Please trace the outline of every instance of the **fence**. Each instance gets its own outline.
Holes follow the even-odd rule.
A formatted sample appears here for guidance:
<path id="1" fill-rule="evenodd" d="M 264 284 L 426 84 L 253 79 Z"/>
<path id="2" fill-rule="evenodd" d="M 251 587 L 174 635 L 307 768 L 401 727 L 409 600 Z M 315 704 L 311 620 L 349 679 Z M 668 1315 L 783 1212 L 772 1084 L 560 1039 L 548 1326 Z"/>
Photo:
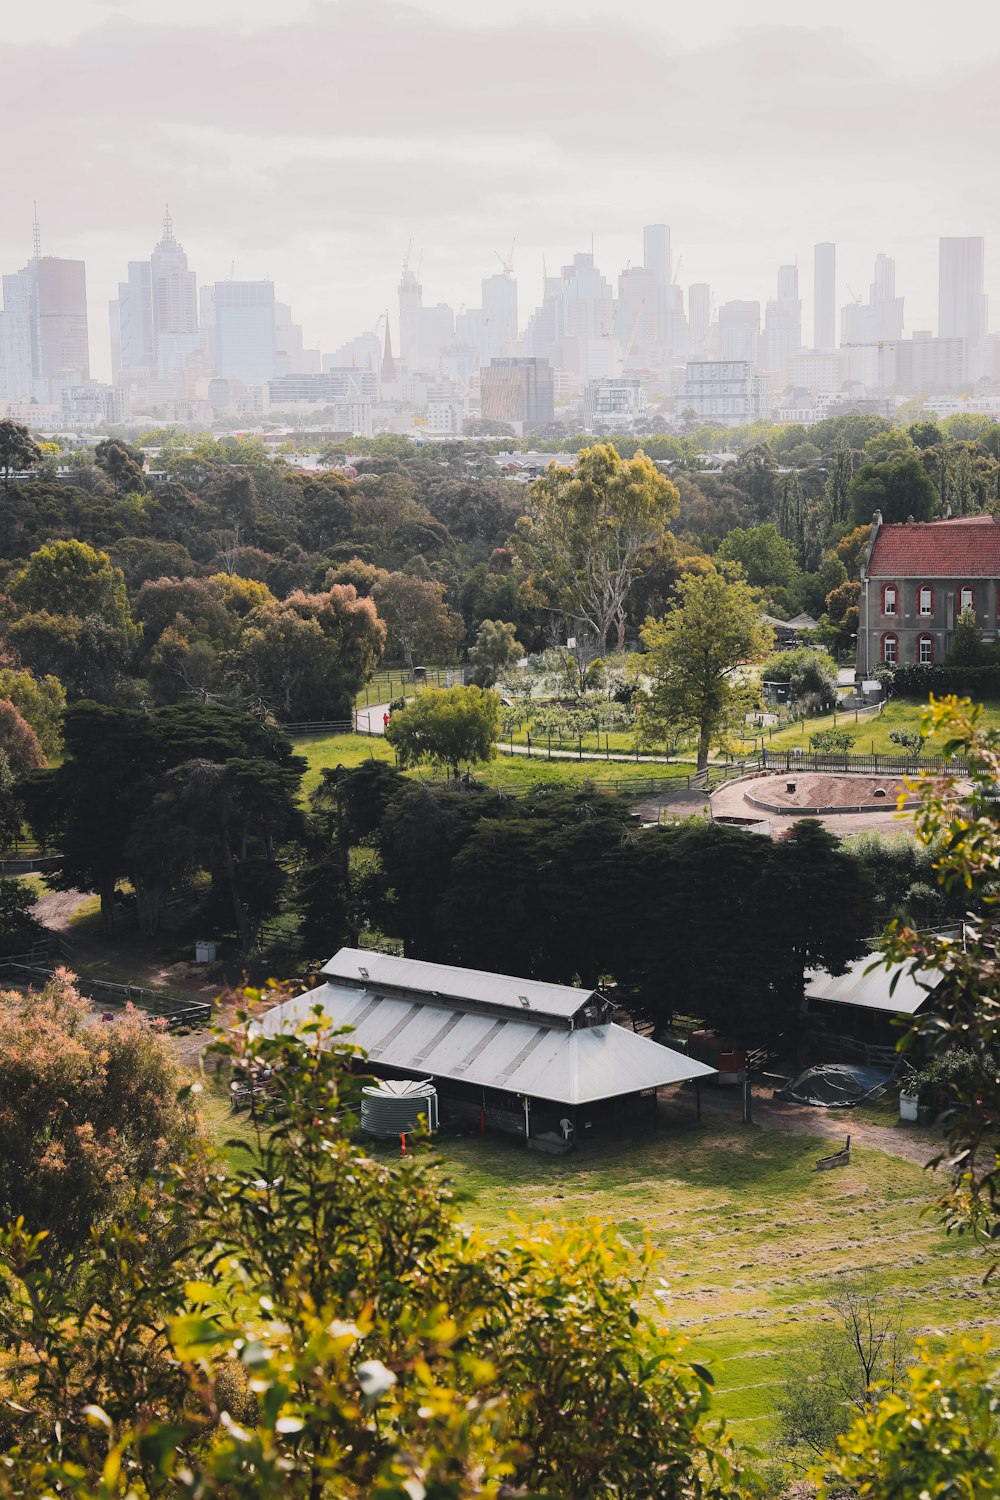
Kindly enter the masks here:
<path id="1" fill-rule="evenodd" d="M 366 707 L 385 702 L 402 695 L 407 687 L 420 686 L 448 687 L 465 685 L 467 669 L 461 666 L 436 668 L 419 666 L 411 670 L 405 668 L 380 670 L 365 687 L 363 704 L 360 695 L 356 700 L 356 707 Z"/>
<path id="2" fill-rule="evenodd" d="M 209 1024 L 213 1008 L 212 1001 L 195 1001 L 190 997 L 138 986 L 78 977 L 77 984 L 81 994 L 95 1003 L 122 1008 L 129 1004 L 149 1014 L 163 1018 L 170 1030 L 186 1027 L 201 1027 Z M 0 958 L 0 972 L 17 983 L 26 985 L 47 984 L 58 966 L 51 961 L 54 947 L 63 948 L 62 944 L 38 944 L 25 954 Z"/>
<path id="3" fill-rule="evenodd" d="M 735 767 L 784 771 L 804 771 L 857 772 L 878 775 L 907 775 L 948 774 L 964 776 L 969 774 L 969 764 L 958 757 L 948 761 L 940 757 L 917 757 L 886 753 L 854 754 L 847 752 L 821 752 L 792 749 L 775 750 L 766 748 L 752 761 L 733 762 L 727 769 L 730 776 L 743 773 Z"/>

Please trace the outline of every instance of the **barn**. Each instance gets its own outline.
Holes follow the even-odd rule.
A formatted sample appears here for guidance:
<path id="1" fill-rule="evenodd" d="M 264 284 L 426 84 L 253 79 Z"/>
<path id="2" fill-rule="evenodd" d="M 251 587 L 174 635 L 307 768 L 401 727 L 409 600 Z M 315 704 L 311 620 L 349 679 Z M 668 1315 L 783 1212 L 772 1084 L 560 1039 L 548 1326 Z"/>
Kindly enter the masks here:
<path id="1" fill-rule="evenodd" d="M 410 959 L 344 947 L 322 968 L 323 984 L 274 1007 L 260 1019 L 269 1035 L 298 1026 L 318 1005 L 336 1026 L 351 1027 L 351 1040 L 367 1052 L 367 1070 L 381 1077 L 425 1077 L 435 1080 L 443 1117 L 465 1121 L 478 1129 L 516 1134 L 541 1149 L 610 1134 L 621 1135 L 654 1119 L 659 1088 L 713 1076 L 714 1069 L 611 1021 L 612 1004 L 602 992 Z"/>

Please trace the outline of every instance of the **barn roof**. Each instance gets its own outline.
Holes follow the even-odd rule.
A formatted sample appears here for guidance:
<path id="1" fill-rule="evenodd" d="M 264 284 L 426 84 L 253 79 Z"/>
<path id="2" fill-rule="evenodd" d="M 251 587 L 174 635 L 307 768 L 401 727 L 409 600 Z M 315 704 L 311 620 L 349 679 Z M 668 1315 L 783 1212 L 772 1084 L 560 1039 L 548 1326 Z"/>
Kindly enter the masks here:
<path id="1" fill-rule="evenodd" d="M 459 1003 L 465 1002 L 509 1009 L 519 1014 L 534 1014 L 571 1019 L 596 997 L 602 1007 L 607 1003 L 596 991 L 391 955 L 384 953 L 344 947 L 322 968 L 322 973 L 332 979 L 357 987 L 398 990 Z"/>
<path id="2" fill-rule="evenodd" d="M 937 971 L 919 971 L 915 976 L 909 965 L 898 964 L 887 967 L 878 954 L 870 954 L 850 964 L 845 975 L 834 976 L 824 969 L 807 970 L 805 992 L 808 998 L 891 1014 L 914 1015 L 943 976 Z"/>
<path id="3" fill-rule="evenodd" d="M 267 1035 L 297 1028 L 318 1005 L 335 1025 L 353 1028 L 348 1040 L 364 1049 L 372 1064 L 569 1105 L 584 1104 L 711 1075 L 716 1070 L 613 1023 L 570 1030 L 524 1014 L 505 1017 L 461 1010 L 420 997 L 389 996 L 330 983 L 278 1005 L 261 1017 L 260 1024 Z"/>
<path id="4" fill-rule="evenodd" d="M 879 530 L 867 569 L 869 576 L 889 579 L 900 578 L 1000 578 L 1000 519 L 990 514 L 931 522 L 883 525 Z"/>

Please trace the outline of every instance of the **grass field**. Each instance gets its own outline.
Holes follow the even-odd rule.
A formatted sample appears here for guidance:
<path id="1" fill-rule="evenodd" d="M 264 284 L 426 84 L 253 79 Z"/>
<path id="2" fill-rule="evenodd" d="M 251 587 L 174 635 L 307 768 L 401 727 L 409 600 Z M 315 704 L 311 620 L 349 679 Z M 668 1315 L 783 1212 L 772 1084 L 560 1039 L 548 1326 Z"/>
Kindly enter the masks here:
<path id="1" fill-rule="evenodd" d="M 472 766 L 472 774 L 487 785 L 515 792 L 540 782 L 555 782 L 576 787 L 588 781 L 602 786 L 615 781 L 627 782 L 687 776 L 692 769 L 690 765 L 637 762 L 548 760 L 540 756 L 527 757 L 498 755 L 494 760 Z M 355 767 L 372 758 L 394 764 L 395 758 L 390 746 L 379 736 L 344 734 L 296 738 L 295 751 L 307 759 L 308 768 L 302 782 L 305 796 L 318 785 L 322 771 L 336 766 Z M 428 774 L 426 768 L 411 774 Z"/>
<path id="2" fill-rule="evenodd" d="M 877 716 L 865 716 L 856 720 L 853 712 L 844 712 L 807 719 L 785 729 L 777 730 L 762 742 L 769 749 L 787 749 L 798 747 L 808 751 L 811 736 L 824 729 L 847 729 L 855 735 L 852 753 L 862 754 L 879 753 L 899 754 L 901 749 L 888 738 L 892 730 L 919 730 L 923 701 L 894 700 Z M 1000 704 L 993 703 L 984 706 L 982 722 L 985 727 L 1000 728 Z M 935 747 L 931 743 L 926 753 L 935 754 Z"/>
<path id="3" fill-rule="evenodd" d="M 996 1323 L 1000 1310 L 1000 1290 L 982 1286 L 983 1264 L 964 1242 L 946 1236 L 932 1216 L 921 1216 L 934 1197 L 934 1181 L 916 1165 L 867 1149 L 856 1150 L 848 1169 L 818 1174 L 814 1159 L 831 1148 L 827 1140 L 731 1125 L 711 1118 L 700 1127 L 663 1132 L 650 1140 L 598 1148 L 564 1159 L 544 1158 L 502 1141 L 446 1141 L 440 1148 L 446 1168 L 464 1195 L 463 1217 L 499 1234 L 511 1218 L 559 1220 L 593 1216 L 616 1223 L 626 1236 L 648 1234 L 663 1256 L 662 1273 L 672 1288 L 669 1322 L 691 1338 L 691 1356 L 709 1363 L 716 1379 L 718 1409 L 732 1421 L 739 1437 L 751 1442 L 766 1438 L 787 1354 L 808 1344 L 812 1330 L 833 1316 L 825 1303 L 837 1273 L 867 1266 L 878 1268 L 916 1333 L 939 1333 Z"/>

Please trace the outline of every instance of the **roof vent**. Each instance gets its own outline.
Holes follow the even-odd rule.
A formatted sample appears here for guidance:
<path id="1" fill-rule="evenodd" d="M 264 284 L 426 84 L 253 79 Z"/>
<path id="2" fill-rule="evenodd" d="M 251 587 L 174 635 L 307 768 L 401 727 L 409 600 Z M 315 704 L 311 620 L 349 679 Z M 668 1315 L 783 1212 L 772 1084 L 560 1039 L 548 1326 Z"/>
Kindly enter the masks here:
<path id="1" fill-rule="evenodd" d="M 530 1008 L 530 1002 L 527 996 L 522 994 L 518 996 L 519 1003 L 525 1008 Z"/>
<path id="2" fill-rule="evenodd" d="M 369 972 L 367 968 L 363 966 L 359 966 L 359 973 L 362 978 L 366 980 L 369 978 Z"/>

